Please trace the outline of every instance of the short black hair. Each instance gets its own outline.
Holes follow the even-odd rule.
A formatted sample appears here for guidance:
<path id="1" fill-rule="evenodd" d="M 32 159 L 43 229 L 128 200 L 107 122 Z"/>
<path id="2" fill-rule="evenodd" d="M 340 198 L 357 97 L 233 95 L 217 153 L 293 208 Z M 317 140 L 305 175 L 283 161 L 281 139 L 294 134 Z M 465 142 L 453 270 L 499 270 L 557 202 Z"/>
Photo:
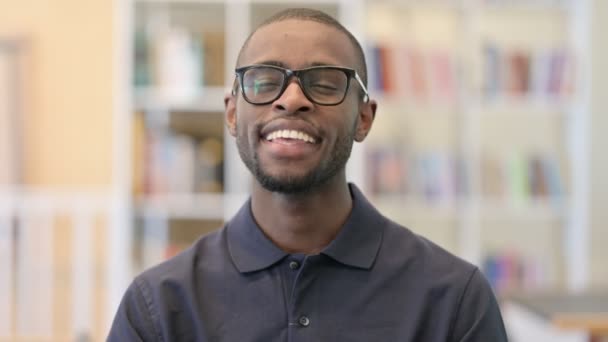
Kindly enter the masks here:
<path id="1" fill-rule="evenodd" d="M 241 48 L 237 60 L 237 65 L 241 59 L 243 52 L 247 46 L 252 36 L 261 28 L 270 24 L 290 19 L 296 19 L 321 23 L 337 29 L 345 34 L 349 39 L 354 48 L 358 62 L 356 68 L 365 86 L 367 87 L 367 70 L 365 56 L 363 49 L 357 39 L 339 22 L 331 16 L 319 10 L 307 8 L 291 8 L 280 11 L 267 19 L 255 29 L 250 34 Z"/>

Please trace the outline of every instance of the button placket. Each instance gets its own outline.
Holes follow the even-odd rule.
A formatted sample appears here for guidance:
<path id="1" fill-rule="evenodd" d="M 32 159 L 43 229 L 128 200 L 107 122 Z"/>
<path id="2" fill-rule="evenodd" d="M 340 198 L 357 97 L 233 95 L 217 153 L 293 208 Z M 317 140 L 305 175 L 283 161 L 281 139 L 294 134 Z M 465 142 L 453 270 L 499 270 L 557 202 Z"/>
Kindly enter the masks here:
<path id="1" fill-rule="evenodd" d="M 311 306 L 311 297 L 314 293 L 311 288 L 313 283 L 314 275 L 313 271 L 316 258 L 309 256 L 305 256 L 300 260 L 291 260 L 297 262 L 298 266 L 295 270 L 289 265 L 290 269 L 293 269 L 292 273 L 297 275 L 294 280 L 292 295 L 289 305 L 289 326 L 293 329 L 290 334 L 293 334 L 295 340 L 299 340 L 314 333 L 313 324 L 311 317 L 314 317 L 314 310 Z"/>

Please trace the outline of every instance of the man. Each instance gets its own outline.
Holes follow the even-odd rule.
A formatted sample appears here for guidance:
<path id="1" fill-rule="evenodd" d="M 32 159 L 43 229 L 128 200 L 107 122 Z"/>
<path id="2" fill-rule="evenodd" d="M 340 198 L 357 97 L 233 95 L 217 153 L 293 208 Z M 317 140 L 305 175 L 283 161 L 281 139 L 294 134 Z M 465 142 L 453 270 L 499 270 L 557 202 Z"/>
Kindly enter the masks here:
<path id="1" fill-rule="evenodd" d="M 137 277 L 126 292 L 115 319 L 109 337 L 111 341 L 395 341 L 506 341 L 505 331 L 497 304 L 491 290 L 478 269 L 384 217 L 372 207 L 355 185 L 346 183 L 345 168 L 354 141 L 362 142 L 372 127 L 377 105 L 367 94 L 364 55 L 357 40 L 334 19 L 320 12 L 304 9 L 290 9 L 275 15 L 253 32 L 239 54 L 233 92 L 225 98 L 227 127 L 236 140 L 241 158 L 255 177 L 251 198 L 222 230 L 199 239 L 189 250 Z"/>

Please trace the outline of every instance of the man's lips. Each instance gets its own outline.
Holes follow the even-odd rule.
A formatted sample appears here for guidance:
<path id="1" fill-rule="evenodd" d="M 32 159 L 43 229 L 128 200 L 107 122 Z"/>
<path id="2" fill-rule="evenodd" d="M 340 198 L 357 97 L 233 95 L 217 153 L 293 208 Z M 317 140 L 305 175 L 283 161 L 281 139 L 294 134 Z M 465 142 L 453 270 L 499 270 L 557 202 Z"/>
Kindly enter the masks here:
<path id="1" fill-rule="evenodd" d="M 260 138 L 264 140 L 271 141 L 279 139 L 292 139 L 304 141 L 304 142 L 316 144 L 321 142 L 321 138 L 317 129 L 312 125 L 304 120 L 284 119 L 276 119 L 263 126 L 260 130 Z"/>
<path id="2" fill-rule="evenodd" d="M 262 139 L 261 146 L 268 152 L 270 156 L 279 159 L 302 159 L 318 150 L 319 144 L 307 141 L 297 138 L 280 138 L 276 137 L 273 139 Z"/>
<path id="3" fill-rule="evenodd" d="M 310 123 L 303 120 L 285 119 L 276 119 L 265 125 L 260 131 L 260 144 L 264 152 L 268 153 L 271 158 L 282 159 L 289 159 L 293 160 L 306 158 L 320 149 L 322 140 L 316 129 Z"/>
<path id="4" fill-rule="evenodd" d="M 316 139 L 307 133 L 299 130 L 280 129 L 278 130 L 272 131 L 264 136 L 267 141 L 282 140 L 288 140 L 301 141 L 312 144 L 316 143 Z"/>

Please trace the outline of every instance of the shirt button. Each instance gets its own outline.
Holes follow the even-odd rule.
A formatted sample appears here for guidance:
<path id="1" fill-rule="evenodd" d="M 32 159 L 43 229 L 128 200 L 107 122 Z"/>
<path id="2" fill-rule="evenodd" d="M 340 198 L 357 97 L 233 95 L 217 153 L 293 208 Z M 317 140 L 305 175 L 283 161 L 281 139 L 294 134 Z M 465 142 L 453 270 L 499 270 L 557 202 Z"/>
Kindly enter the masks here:
<path id="1" fill-rule="evenodd" d="M 295 270 L 299 268 L 300 266 L 300 264 L 296 261 L 292 261 L 289 263 L 289 267 L 293 270 Z"/>
<path id="2" fill-rule="evenodd" d="M 303 327 L 306 327 L 310 325 L 310 319 L 306 316 L 302 316 L 298 319 L 298 323 Z"/>

